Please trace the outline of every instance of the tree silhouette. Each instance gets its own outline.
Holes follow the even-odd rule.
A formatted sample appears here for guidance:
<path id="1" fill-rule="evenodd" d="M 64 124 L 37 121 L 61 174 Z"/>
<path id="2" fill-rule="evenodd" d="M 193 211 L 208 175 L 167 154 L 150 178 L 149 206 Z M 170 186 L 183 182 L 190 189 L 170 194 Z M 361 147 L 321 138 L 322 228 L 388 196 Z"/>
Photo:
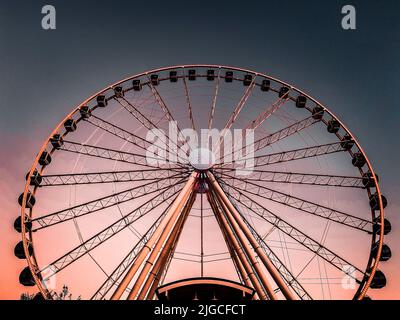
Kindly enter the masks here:
<path id="1" fill-rule="evenodd" d="M 53 300 L 81 300 L 81 296 L 79 296 L 75 299 L 74 299 L 72 294 L 69 290 L 69 289 L 67 285 L 64 285 L 61 291 L 57 293 L 58 292 L 52 291 L 50 293 L 51 295 Z M 34 300 L 34 298 L 41 294 L 34 294 L 24 293 L 20 295 L 20 300 Z"/>

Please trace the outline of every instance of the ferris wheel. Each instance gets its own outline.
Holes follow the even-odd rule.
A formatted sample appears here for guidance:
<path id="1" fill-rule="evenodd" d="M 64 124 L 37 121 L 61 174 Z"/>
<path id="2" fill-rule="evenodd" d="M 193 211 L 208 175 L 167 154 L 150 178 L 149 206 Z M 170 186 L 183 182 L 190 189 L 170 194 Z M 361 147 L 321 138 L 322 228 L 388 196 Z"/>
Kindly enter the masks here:
<path id="1" fill-rule="evenodd" d="M 235 67 L 212 65 L 184 65 L 148 71 L 120 81 L 89 97 L 58 124 L 40 149 L 26 178 L 25 190 L 18 199 L 22 212 L 13 225 L 23 238 L 15 247 L 15 255 L 29 264 L 20 274 L 20 283 L 25 286 L 37 286 L 41 298 L 52 299 L 55 291 L 65 285 L 85 299 L 123 299 L 180 301 L 193 300 L 368 299 L 367 291 L 385 288 L 386 279 L 378 264 L 391 258 L 391 252 L 383 237 L 391 231 L 391 225 L 383 213 L 388 201 L 380 192 L 379 179 L 357 139 L 331 111 L 309 95 L 289 84 L 264 74 Z"/>

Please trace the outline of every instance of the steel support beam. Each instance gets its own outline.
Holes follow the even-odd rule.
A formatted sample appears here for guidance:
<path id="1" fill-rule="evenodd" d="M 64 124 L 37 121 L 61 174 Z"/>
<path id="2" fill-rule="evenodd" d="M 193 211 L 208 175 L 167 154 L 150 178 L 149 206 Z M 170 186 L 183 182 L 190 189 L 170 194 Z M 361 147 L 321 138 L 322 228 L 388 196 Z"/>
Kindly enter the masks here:
<path id="1" fill-rule="evenodd" d="M 251 245 L 258 255 L 272 277 L 284 295 L 288 300 L 294 300 L 295 298 L 293 294 L 287 286 L 281 277 L 279 273 L 268 257 L 262 249 L 255 238 L 242 219 L 240 214 L 230 201 L 224 192 L 212 173 L 208 171 L 207 175 L 210 183 L 218 196 L 228 209 L 227 213 L 227 217 L 233 227 L 237 233 L 241 230 Z M 265 276 L 260 269 L 259 275 L 264 285 L 264 281 L 269 291 L 270 287 Z M 271 296 L 272 300 L 274 296 L 274 292 L 273 291 Z M 245 239 L 243 239 L 244 244 L 246 244 Z M 259 267 L 258 265 L 254 266 L 258 269 Z"/>
<path id="2" fill-rule="evenodd" d="M 181 216 L 182 210 L 187 201 L 190 194 L 187 194 L 181 201 L 174 214 L 168 222 L 161 234 L 154 247 L 151 252 L 149 257 L 144 264 L 143 268 L 134 284 L 134 285 L 128 296 L 128 300 L 134 300 L 139 292 L 139 291 L 146 279 L 146 277 L 150 272 L 151 267 L 153 266 L 157 257 L 162 249 L 164 243 L 169 235 L 178 224 Z"/>
<path id="3" fill-rule="evenodd" d="M 194 202 L 196 198 L 196 193 L 192 193 L 188 201 L 173 230 L 169 236 L 155 263 L 146 280 L 136 300 L 144 300 L 148 292 L 151 285 L 156 281 L 158 286 L 157 276 L 159 273 L 162 274 L 164 270 L 165 264 L 168 258 L 179 238 L 186 220 L 189 214 Z M 154 292 L 153 296 L 149 296 L 151 300 L 154 296 Z"/>
<path id="4" fill-rule="evenodd" d="M 218 206 L 210 194 L 208 199 L 224 237 L 232 258 L 242 279 L 247 286 L 252 287 L 252 286 L 256 289 L 257 295 L 262 297 L 265 296 L 264 292 L 258 278 L 256 278 L 251 266 L 246 257 L 237 240 L 228 230 L 229 225 L 223 214 L 219 209 Z"/>
<path id="5" fill-rule="evenodd" d="M 216 192 L 214 194 L 222 210 L 219 216 L 223 224 L 225 231 L 229 235 L 233 245 L 235 246 L 235 250 L 239 253 L 241 260 L 245 267 L 248 275 L 252 281 L 255 289 L 261 300 L 265 300 L 269 299 L 273 300 L 277 299 L 273 289 L 265 275 L 262 271 L 259 263 L 253 251 L 246 240 L 246 238 L 237 225 L 230 217 L 229 209 L 224 202 L 220 198 Z"/>
<path id="6" fill-rule="evenodd" d="M 193 189 L 193 187 L 198 177 L 198 173 L 194 172 L 192 174 L 187 182 L 172 205 L 163 221 L 149 240 L 146 245 L 141 251 L 133 264 L 113 294 L 110 300 L 119 300 L 133 278 L 149 253 L 152 251 L 152 247 L 157 244 L 157 240 L 164 234 L 166 230 L 170 231 L 175 222 L 179 215 L 180 211 L 187 200 Z M 131 299 L 133 290 L 131 291 L 128 298 Z M 141 281 L 143 279 L 137 279 Z"/>

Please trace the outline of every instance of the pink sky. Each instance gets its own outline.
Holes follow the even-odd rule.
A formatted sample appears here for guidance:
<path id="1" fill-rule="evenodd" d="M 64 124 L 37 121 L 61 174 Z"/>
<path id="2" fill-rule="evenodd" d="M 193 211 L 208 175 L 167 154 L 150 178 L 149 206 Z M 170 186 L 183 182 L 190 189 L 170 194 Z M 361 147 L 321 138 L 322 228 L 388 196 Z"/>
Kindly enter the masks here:
<path id="1" fill-rule="evenodd" d="M 39 139 L 35 139 L 27 140 L 26 137 L 18 136 L 3 136 L 6 143 L 2 150 L 8 150 L 7 154 L 2 152 L 0 159 L 1 161 L 0 173 L 1 177 L 0 186 L 1 219 L 0 228 L 0 241 L 1 245 L 0 252 L 1 269 L 0 278 L 0 299 L 18 299 L 21 293 L 29 291 L 19 284 L 18 279 L 19 273 L 26 265 L 26 261 L 21 261 L 15 258 L 13 252 L 14 245 L 20 240 L 20 235 L 14 231 L 12 224 L 15 219 L 19 214 L 19 207 L 16 200 L 24 185 L 24 176 L 29 167 L 35 153 L 35 148 L 39 148 L 41 143 Z M 396 250 L 399 246 L 400 233 L 397 227 L 397 219 L 391 219 L 393 226 L 393 230 L 385 242 L 389 244 L 393 252 L 393 257 L 389 262 L 381 264 L 381 268 L 385 273 L 388 279 L 388 285 L 384 290 L 372 291 L 371 295 L 376 299 L 400 299 L 399 283 L 400 273 L 399 267 L 400 263 L 399 255 L 396 254 Z M 388 207 L 387 213 L 390 219 L 392 214 L 399 211 L 399 208 L 392 205 Z M 19 142 L 24 140 L 25 149 Z M 15 161 L 10 161 L 10 153 L 13 159 L 18 159 Z M 35 287 L 30 291 L 35 292 Z"/>
<path id="2" fill-rule="evenodd" d="M 0 298 L 5 299 L 16 299 L 27 289 L 19 285 L 18 278 L 20 271 L 26 266 L 26 262 L 17 260 L 13 254 L 13 249 L 15 245 L 20 239 L 20 235 L 15 232 L 13 228 L 13 222 L 20 214 L 17 198 L 23 189 L 25 180 L 24 178 L 26 173 L 29 169 L 35 155 L 49 131 L 46 127 L 50 127 L 54 124 L 50 123 L 36 131 L 34 136 L 30 135 L 29 140 L 22 134 L 16 135 L 4 134 L 2 142 L 3 145 L 2 150 L 7 150 L 7 152 L 3 152 L 0 157 L 1 163 L 0 171 L 1 175 L 0 183 L 1 187 L 0 201 L 2 210 L 0 232 L 2 246 L 0 252 L 1 266 L 2 270 L 0 278 Z M 393 257 L 389 262 L 381 264 L 380 268 L 384 271 L 388 279 L 388 286 L 383 290 L 371 291 L 370 295 L 375 299 L 389 298 L 394 299 L 400 297 L 399 286 L 399 275 L 398 266 L 400 266 L 400 260 L 396 254 L 396 248 L 399 247 L 400 231 L 397 227 L 399 219 L 391 216 L 399 211 L 396 202 L 389 198 L 389 206 L 387 210 L 387 214 L 393 225 L 393 231 L 388 237 L 386 241 L 392 249 L 393 253 Z M 60 229 L 55 228 L 50 230 L 50 236 L 56 236 L 59 241 L 54 241 L 52 247 L 49 243 L 49 236 L 45 236 L 37 241 L 39 234 L 35 234 L 35 245 L 38 246 L 36 251 L 40 260 L 44 257 L 59 256 L 64 253 L 77 241 L 75 231 L 67 226 L 62 230 L 63 234 L 58 233 Z M 44 203 L 41 199 L 43 194 L 41 189 L 35 209 L 39 212 L 53 212 L 57 208 L 61 209 L 66 207 L 71 198 L 71 194 L 69 194 L 69 200 L 63 189 L 44 197 Z M 71 270 L 76 270 L 76 276 L 73 272 L 73 278 L 67 276 L 62 272 L 57 276 L 57 280 L 64 281 L 72 287 L 79 284 L 86 280 L 88 289 L 91 283 L 96 284 L 94 280 L 97 274 L 93 271 L 91 279 L 86 279 L 79 275 L 84 275 L 88 268 L 91 268 L 90 261 L 83 260 L 84 270 L 79 270 L 80 267 L 76 264 L 71 266 Z M 100 248 L 94 254 L 101 257 L 107 257 L 113 255 L 115 259 L 119 259 L 118 254 L 125 252 L 124 249 L 128 249 L 130 241 L 125 241 L 117 243 L 111 239 L 110 242 Z M 248 123 L 258 113 L 260 108 L 264 108 L 265 102 L 259 103 L 257 99 L 264 99 L 263 95 L 257 96 L 256 94 L 253 101 L 249 100 L 247 112 L 242 112 L 238 118 L 238 124 Z M 362 267 L 365 262 L 362 258 L 364 251 L 356 251 L 352 260 L 351 255 L 344 245 L 347 233 L 343 232 L 339 236 L 333 237 L 334 245 L 346 253 L 344 257 L 349 258 L 356 266 Z M 48 169 L 47 173 L 54 172 L 72 172 L 76 158 L 68 157 L 64 152 Z M 109 194 L 109 185 L 103 188 L 89 189 L 94 187 L 83 188 L 79 191 L 87 190 L 86 194 L 89 198 L 85 197 L 85 192 L 75 195 L 72 200 L 77 204 L 104 194 Z M 220 97 L 221 105 L 217 110 L 215 122 L 215 126 L 219 127 L 224 124 L 226 120 L 226 116 L 236 101 L 230 100 L 224 100 Z M 170 280 L 176 280 L 183 277 L 196 275 L 197 267 L 176 263 L 176 267 L 168 278 Z M 112 122 L 119 123 L 121 127 L 125 128 L 136 127 L 132 122 L 130 117 L 124 117 L 125 113 L 114 112 L 117 119 L 112 115 L 108 115 L 108 109 L 103 111 L 98 111 L 106 117 L 113 117 Z M 104 227 L 108 220 L 114 218 L 110 211 L 110 215 L 102 216 L 100 220 L 95 219 L 97 224 L 89 223 L 83 226 L 85 237 L 101 227 Z M 86 171 L 92 171 L 96 169 L 103 168 L 103 163 L 89 159 L 82 159 L 82 167 L 77 167 L 77 172 L 81 169 L 86 169 Z M 339 206 L 348 204 L 346 207 L 350 210 L 354 209 L 360 199 L 350 199 L 356 202 L 349 201 L 347 194 L 339 191 L 338 195 L 340 200 Z M 190 224 L 188 219 L 186 235 L 197 239 L 198 226 Z M 101 140 L 100 145 L 114 147 L 114 143 L 120 143 L 120 140 L 107 136 Z M 216 265 L 213 265 L 213 275 L 224 276 L 224 264 Z M 310 169 L 312 172 L 318 168 L 312 169 L 307 167 L 312 163 L 302 163 L 294 165 L 292 169 L 299 171 Z M 174 99 L 174 92 L 168 95 L 165 91 L 164 96 L 168 105 L 179 105 L 185 102 L 178 103 L 174 100 L 171 101 L 167 99 Z M 307 190 L 314 191 L 303 186 L 300 189 L 293 186 L 293 190 L 300 196 L 306 197 Z M 306 233 L 318 237 L 319 228 L 309 228 Z M 83 137 L 87 134 L 91 132 L 86 129 L 93 129 L 82 124 L 80 128 Z M 286 219 L 292 219 L 296 216 L 292 216 L 293 211 L 286 210 L 281 214 L 286 214 Z M 217 235 L 211 234 L 215 243 L 219 243 L 224 242 Z M 194 244 L 189 241 L 185 244 L 188 251 L 192 250 Z M 287 144 L 283 143 L 283 148 L 294 148 L 289 139 Z M 202 97 L 197 101 L 193 99 L 192 103 L 202 104 L 206 98 Z M 361 242 L 353 243 L 353 247 L 360 248 L 366 243 Z M 340 158 L 334 158 L 333 164 L 340 166 Z M 369 212 L 368 206 L 359 206 L 361 214 L 365 208 Z M 94 143 L 99 139 L 101 139 L 102 135 L 96 135 L 94 139 Z M 301 218 L 299 221 L 309 226 L 308 221 Z M 122 249 L 115 252 L 113 245 L 117 245 Z M 204 113 L 200 113 L 196 119 L 201 120 Z M 183 121 L 184 116 L 180 113 L 178 119 Z M 385 185 L 383 189 L 387 192 L 390 187 Z M 316 198 L 320 195 L 317 191 L 313 196 Z M 76 140 L 77 136 L 72 135 L 71 140 Z M 274 125 L 283 125 L 278 120 Z M 73 232 L 73 236 L 68 236 L 68 232 Z M 272 150 L 276 152 L 281 146 L 276 146 L 277 150 Z M 309 128 L 312 136 L 313 128 Z M 109 169 L 109 161 L 105 168 Z M 297 252 L 291 252 L 294 257 Z M 44 254 L 43 248 L 47 248 Z M 269 130 L 276 130 L 268 127 Z M 321 135 L 320 139 L 325 139 Z M 271 168 L 278 168 L 273 166 L 273 164 Z M 54 200 L 49 203 L 50 199 Z M 339 161 L 338 164 L 334 161 Z"/>

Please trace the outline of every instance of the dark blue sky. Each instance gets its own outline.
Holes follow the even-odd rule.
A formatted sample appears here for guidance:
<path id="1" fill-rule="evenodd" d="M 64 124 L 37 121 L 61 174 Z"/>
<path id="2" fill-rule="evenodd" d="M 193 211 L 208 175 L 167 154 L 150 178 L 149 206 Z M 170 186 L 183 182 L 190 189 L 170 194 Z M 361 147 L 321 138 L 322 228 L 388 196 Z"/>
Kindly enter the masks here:
<path id="1" fill-rule="evenodd" d="M 139 71 L 173 64 L 208 63 L 235 65 L 265 72 L 292 83 L 305 90 L 331 107 L 360 138 L 372 159 L 379 166 L 394 166 L 398 159 L 387 149 L 395 147 L 386 141 L 397 134 L 397 124 L 400 118 L 395 98 L 399 87 L 398 79 L 400 46 L 399 19 L 400 5 L 399 1 L 351 1 L 357 10 L 357 31 L 343 31 L 340 26 L 341 8 L 347 1 L 185 1 L 26 1 L 16 0 L 0 5 L 0 36 L 3 41 L 0 50 L 0 101 L 3 114 L 0 121 L 1 130 L 19 132 L 23 127 L 46 132 L 73 106 L 95 91 L 114 81 Z M 40 26 L 42 4 L 53 3 L 57 9 L 57 31 L 43 31 Z M 49 122 L 43 123 L 44 114 Z"/>
<path id="2" fill-rule="evenodd" d="M 21 132 L 21 127 L 44 138 L 62 116 L 90 94 L 121 78 L 147 69 L 176 64 L 203 63 L 234 65 L 265 72 L 289 82 L 305 90 L 331 108 L 353 131 L 360 140 L 374 164 L 394 188 L 393 172 L 396 168 L 399 153 L 397 137 L 400 114 L 396 99 L 399 88 L 400 21 L 398 17 L 400 10 L 400 1 L 318 1 L 314 0 L 298 1 L 112 1 L 28 1 L 14 0 L 0 6 L 0 32 L 2 43 L 0 50 L 0 105 L 3 115 L 0 119 L 0 132 Z M 57 8 L 57 31 L 41 30 L 41 6 L 50 3 Z M 350 3 L 357 8 L 357 31 L 344 31 L 341 27 L 341 7 Z"/>
<path id="3" fill-rule="evenodd" d="M 52 1 L 10 0 L 0 5 L 0 106 L 0 145 L 3 151 L 11 145 L 24 145 L 24 136 L 37 140 L 37 145 L 31 146 L 35 150 L 39 149 L 41 142 L 61 119 L 76 105 L 93 93 L 115 81 L 148 69 L 170 65 L 196 63 L 232 65 L 267 73 L 301 88 L 325 104 L 344 121 L 358 138 L 381 178 L 383 190 L 389 199 L 388 216 L 397 224 L 400 202 L 397 198 L 400 191 L 398 170 L 400 113 L 397 96 L 400 90 L 399 76 L 400 66 L 400 0 L 351 1 L 289 0 L 237 1 L 124 1 L 84 0 Z M 41 27 L 41 7 L 46 4 L 54 4 L 57 10 L 57 31 L 43 31 Z M 341 8 L 348 3 L 357 8 L 357 31 L 344 31 L 341 27 Z M 16 156 L 14 147 L 7 151 L 7 160 Z M 17 178 L 28 169 L 23 167 Z M 2 166 L 6 165 L 2 156 Z M 34 153 L 27 156 L 33 159 Z"/>

